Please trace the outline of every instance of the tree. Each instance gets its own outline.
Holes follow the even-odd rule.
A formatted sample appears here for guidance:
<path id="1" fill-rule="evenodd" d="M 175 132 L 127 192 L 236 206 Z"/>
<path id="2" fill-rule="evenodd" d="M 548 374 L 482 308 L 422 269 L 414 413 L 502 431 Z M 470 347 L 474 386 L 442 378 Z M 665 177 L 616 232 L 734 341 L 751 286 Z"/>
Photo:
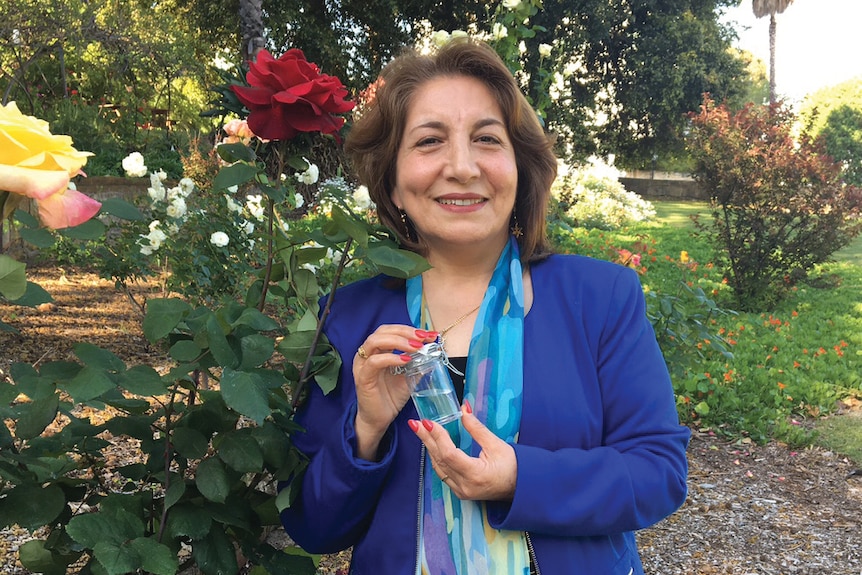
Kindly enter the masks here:
<path id="1" fill-rule="evenodd" d="M 793 2 L 793 0 L 752 0 L 752 6 L 755 17 L 760 18 L 764 17 L 768 15 L 770 18 L 769 31 L 769 47 L 770 51 L 769 74 L 769 89 L 770 104 L 775 103 L 776 99 L 775 47 L 776 33 L 776 15 L 784 12 Z"/>
<path id="2" fill-rule="evenodd" d="M 821 89 L 807 96 L 801 105 L 799 115 L 804 131 L 812 137 L 821 139 L 828 154 L 843 164 L 845 181 L 862 187 L 862 76 L 836 85 Z"/>
<path id="3" fill-rule="evenodd" d="M 825 154 L 819 143 L 804 135 L 797 140 L 792 136 L 796 117 L 785 107 L 749 105 L 736 113 L 706 98 L 698 114 L 693 114 L 690 148 L 696 162 L 695 179 L 709 191 L 713 212 L 711 235 L 727 273 L 739 310 L 764 311 L 779 301 L 788 288 L 805 278 L 810 269 L 847 244 L 862 231 L 862 189 L 846 184 L 842 179 L 841 165 Z"/>

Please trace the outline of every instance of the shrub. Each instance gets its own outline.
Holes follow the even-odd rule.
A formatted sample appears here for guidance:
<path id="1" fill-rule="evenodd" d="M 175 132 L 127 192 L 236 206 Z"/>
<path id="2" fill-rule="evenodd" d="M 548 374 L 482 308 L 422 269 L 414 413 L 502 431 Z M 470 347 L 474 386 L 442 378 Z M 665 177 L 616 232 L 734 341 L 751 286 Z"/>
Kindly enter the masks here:
<path id="1" fill-rule="evenodd" d="M 598 161 L 593 161 L 575 171 L 563 171 L 552 189 L 552 193 L 557 202 L 557 209 L 576 226 L 609 230 L 618 229 L 627 224 L 652 219 L 655 215 L 655 211 L 651 203 L 632 192 L 627 191 L 618 180 L 619 171 L 611 166 Z"/>
<path id="2" fill-rule="evenodd" d="M 783 297 L 786 289 L 805 277 L 813 266 L 827 260 L 832 253 L 845 246 L 862 231 L 862 190 L 844 183 L 841 178 L 841 166 L 832 160 L 807 136 L 795 142 L 791 131 L 796 117 L 782 104 L 768 107 L 750 105 L 734 114 L 724 105 L 717 105 L 706 97 L 699 113 L 691 115 L 692 129 L 689 145 L 696 162 L 695 179 L 708 190 L 713 210 L 712 226 L 700 225 L 702 231 L 709 229 L 734 293 L 738 308 L 745 310 L 767 310 Z"/>

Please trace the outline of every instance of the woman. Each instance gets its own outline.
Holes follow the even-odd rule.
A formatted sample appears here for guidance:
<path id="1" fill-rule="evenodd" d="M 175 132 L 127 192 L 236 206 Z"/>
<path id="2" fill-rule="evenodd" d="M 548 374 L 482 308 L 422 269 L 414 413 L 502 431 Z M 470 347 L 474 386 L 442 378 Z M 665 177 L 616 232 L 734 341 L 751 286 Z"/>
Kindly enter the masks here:
<path id="1" fill-rule="evenodd" d="M 637 274 L 624 267 L 579 256 L 550 255 L 545 235 L 546 206 L 557 166 L 549 140 L 501 59 L 484 44 L 458 40 L 431 56 L 403 55 L 387 67 L 375 100 L 355 124 L 345 144 L 357 173 L 377 204 L 381 220 L 398 233 L 403 244 L 426 257 L 433 268 L 401 285 L 381 276 L 340 288 L 324 330 L 344 359 L 338 388 L 326 397 L 315 387 L 297 419 L 308 431 L 295 437 L 295 444 L 311 458 L 296 503 L 281 514 L 286 531 L 309 552 L 330 553 L 354 546 L 351 574 L 486 573 L 618 574 L 643 573 L 633 534 L 672 513 L 685 500 L 687 429 L 679 425 L 669 376 L 646 314 Z M 440 336 L 452 364 L 464 366 L 462 418 L 450 429 L 417 417 L 403 375 L 394 375 L 411 352 Z"/>

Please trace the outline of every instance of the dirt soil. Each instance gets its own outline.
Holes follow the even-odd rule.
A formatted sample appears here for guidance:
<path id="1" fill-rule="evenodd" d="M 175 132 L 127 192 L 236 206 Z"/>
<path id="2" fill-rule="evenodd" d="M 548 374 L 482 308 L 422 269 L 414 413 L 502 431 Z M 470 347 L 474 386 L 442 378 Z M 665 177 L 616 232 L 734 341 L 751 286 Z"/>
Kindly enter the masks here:
<path id="1" fill-rule="evenodd" d="M 638 534 L 645 569 L 648 574 L 681 575 L 720 574 L 798 574 L 861 575 L 862 567 L 862 469 L 842 455 L 819 448 L 794 449 L 775 441 L 766 445 L 727 441 L 708 431 L 694 429 L 689 452 L 689 496 L 684 506 L 669 518 Z M 12 362 L 40 363 L 73 358 L 72 345 L 84 340 L 113 351 L 129 364 L 146 363 L 159 366 L 166 358 L 148 344 L 141 334 L 139 313 L 125 295 L 114 290 L 112 283 L 84 270 L 28 269 L 28 276 L 54 295 L 55 303 L 34 309 L 0 305 L 0 320 L 19 328 L 19 334 L 0 333 L 0 379 L 7 376 Z M 28 574 L 17 561 L 17 548 L 31 536 L 25 531 L 13 528 L 0 531 L 0 573 L 12 575 Z M 321 566 L 320 574 L 346 574 L 347 554 L 326 557 Z M 862 426 L 862 408 L 849 404 L 843 417 L 856 417 Z"/>

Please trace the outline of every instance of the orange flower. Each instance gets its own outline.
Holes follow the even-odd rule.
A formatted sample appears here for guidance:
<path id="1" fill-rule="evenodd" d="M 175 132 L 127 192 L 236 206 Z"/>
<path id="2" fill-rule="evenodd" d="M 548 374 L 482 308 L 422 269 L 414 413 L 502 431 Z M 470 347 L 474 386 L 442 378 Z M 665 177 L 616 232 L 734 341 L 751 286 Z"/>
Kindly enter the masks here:
<path id="1" fill-rule="evenodd" d="M 777 382 L 777 386 L 782 390 L 786 388 L 786 385 L 781 382 Z"/>

